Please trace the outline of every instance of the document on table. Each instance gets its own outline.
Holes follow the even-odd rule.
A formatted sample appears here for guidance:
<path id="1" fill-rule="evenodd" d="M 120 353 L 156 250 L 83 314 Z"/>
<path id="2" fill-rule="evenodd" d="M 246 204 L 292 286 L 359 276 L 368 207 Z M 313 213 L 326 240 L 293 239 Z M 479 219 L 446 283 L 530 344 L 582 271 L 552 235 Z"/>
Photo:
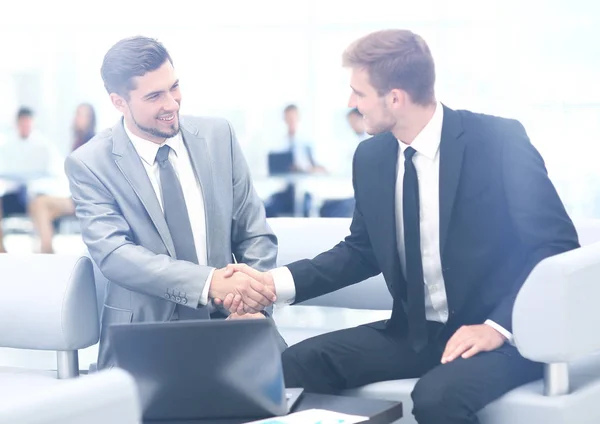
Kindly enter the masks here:
<path id="1" fill-rule="evenodd" d="M 368 420 L 368 417 L 344 414 L 327 410 L 317 409 L 312 409 L 290 414 L 286 416 L 266 419 L 252 422 L 247 424 L 353 424 L 362 422 Z"/>

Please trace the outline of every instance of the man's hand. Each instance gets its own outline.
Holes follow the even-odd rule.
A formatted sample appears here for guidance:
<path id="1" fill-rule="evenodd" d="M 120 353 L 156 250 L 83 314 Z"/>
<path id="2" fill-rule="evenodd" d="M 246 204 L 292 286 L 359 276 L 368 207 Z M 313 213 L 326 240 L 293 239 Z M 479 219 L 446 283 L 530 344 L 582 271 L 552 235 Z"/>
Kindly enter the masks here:
<path id="1" fill-rule="evenodd" d="M 251 319 L 265 319 L 266 317 L 265 315 L 261 313 L 249 314 L 245 314 L 241 315 L 236 313 L 231 313 L 226 319 L 226 320 L 230 320 Z"/>
<path id="2" fill-rule="evenodd" d="M 506 340 L 505 337 L 489 325 L 484 324 L 480 325 L 464 326 L 458 329 L 449 340 L 443 353 L 441 363 L 445 364 L 452 361 L 460 356 L 465 359 L 469 358 L 480 352 L 491 351 L 496 349 L 503 345 Z"/>
<path id="3" fill-rule="evenodd" d="M 209 291 L 209 297 L 212 298 L 217 305 L 221 303 L 220 300 L 225 299 L 230 295 L 231 304 L 235 301 L 236 308 L 224 306 L 232 313 L 241 308 L 244 313 L 256 313 L 269 306 L 276 300 L 274 286 L 268 286 L 262 281 L 256 279 L 246 273 L 240 272 L 234 272 L 227 268 L 215 270 L 213 275 Z"/>
<path id="4" fill-rule="evenodd" d="M 245 264 L 230 264 L 225 269 L 225 277 L 233 276 L 239 274 L 243 274 L 256 281 L 262 284 L 275 295 L 276 293 L 275 287 L 272 275 L 268 272 L 261 272 L 254 269 Z M 253 310 L 252 305 L 247 304 L 242 295 L 232 292 L 222 297 L 215 298 L 214 300 L 216 305 L 221 305 L 232 313 L 236 313 L 240 315 L 257 312 Z"/>

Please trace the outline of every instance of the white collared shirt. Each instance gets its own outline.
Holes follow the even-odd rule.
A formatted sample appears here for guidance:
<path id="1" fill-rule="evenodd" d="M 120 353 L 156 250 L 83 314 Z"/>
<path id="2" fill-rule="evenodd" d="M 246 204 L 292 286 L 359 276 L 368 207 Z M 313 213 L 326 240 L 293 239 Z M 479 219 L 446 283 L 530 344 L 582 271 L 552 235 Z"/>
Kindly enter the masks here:
<path id="1" fill-rule="evenodd" d="M 449 317 L 445 286 L 442 273 L 440 250 L 439 223 L 439 149 L 441 138 L 443 119 L 443 107 L 438 103 L 431 119 L 410 145 L 416 152 L 413 157 L 413 163 L 417 171 L 419 190 L 420 239 L 423 270 L 425 297 L 426 320 L 446 323 Z M 406 280 L 406 263 L 403 216 L 404 151 L 410 146 L 399 140 L 397 168 L 395 211 L 397 233 L 396 237 L 399 256 L 403 273 Z"/>
<path id="2" fill-rule="evenodd" d="M 449 316 L 445 284 L 442 272 L 440 249 L 440 233 L 439 223 L 440 219 L 439 202 L 439 165 L 440 161 L 439 148 L 441 141 L 443 121 L 443 107 L 438 101 L 434 114 L 431 119 L 410 145 L 416 152 L 413 157 L 413 162 L 416 168 L 419 184 L 420 239 L 424 281 L 426 319 L 446 324 Z M 399 256 L 404 276 L 406 279 L 406 262 L 404 238 L 402 199 L 403 191 L 404 163 L 404 151 L 410 146 L 398 140 L 399 146 L 397 166 L 396 197 L 395 211 L 397 232 L 396 236 Z M 292 274 L 286 266 L 272 270 L 278 299 L 277 303 L 292 303 L 295 297 L 295 288 Z M 512 334 L 492 320 L 486 320 L 485 324 L 490 325 L 510 341 L 512 341 Z"/>
<path id="3" fill-rule="evenodd" d="M 149 179 L 156 195 L 161 208 L 164 212 L 162 201 L 159 166 L 155 159 L 159 148 L 166 144 L 170 147 L 169 159 L 179 179 L 187 208 L 199 265 L 207 265 L 206 223 L 206 219 L 202 189 L 193 169 L 189 155 L 180 132 L 160 144 L 149 141 L 135 135 L 124 124 L 125 130 L 128 136 L 141 159 Z M 207 279 L 199 302 L 202 306 L 207 304 L 210 284 L 214 270 L 212 270 Z"/>

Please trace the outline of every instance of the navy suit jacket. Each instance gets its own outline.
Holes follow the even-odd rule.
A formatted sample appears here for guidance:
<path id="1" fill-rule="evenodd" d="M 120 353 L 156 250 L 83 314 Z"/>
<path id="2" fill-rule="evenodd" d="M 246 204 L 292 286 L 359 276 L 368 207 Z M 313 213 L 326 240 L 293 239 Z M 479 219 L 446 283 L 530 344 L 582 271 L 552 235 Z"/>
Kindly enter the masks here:
<path id="1" fill-rule="evenodd" d="M 488 318 L 512 332 L 512 309 L 518 291 L 533 268 L 544 258 L 577 248 L 579 244 L 576 230 L 547 174 L 543 159 L 531 143 L 523 127 L 518 121 L 464 111 L 456 111 L 445 107 L 440 150 L 440 253 L 449 309 L 449 318 L 443 334 L 448 339 L 460 325 L 481 324 Z M 406 283 L 401 270 L 396 239 L 395 203 L 398 142 L 391 133 L 384 133 L 363 141 L 355 153 L 353 165 L 353 181 L 356 204 L 349 237 L 334 247 L 311 260 L 302 260 L 288 265 L 296 285 L 296 303 L 358 282 L 382 272 L 394 301 L 392 318 L 389 322 L 406 331 L 406 315 L 404 305 L 406 298 Z"/>

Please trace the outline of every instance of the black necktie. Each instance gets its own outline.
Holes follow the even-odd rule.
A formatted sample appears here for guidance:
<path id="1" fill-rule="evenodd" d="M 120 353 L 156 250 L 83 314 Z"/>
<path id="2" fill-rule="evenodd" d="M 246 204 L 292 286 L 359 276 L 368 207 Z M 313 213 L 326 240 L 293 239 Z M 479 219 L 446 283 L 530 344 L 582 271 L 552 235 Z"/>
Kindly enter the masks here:
<path id="1" fill-rule="evenodd" d="M 403 218 L 406 266 L 407 288 L 407 307 L 409 338 L 409 342 L 412 348 L 417 352 L 421 351 L 426 345 L 428 340 L 426 316 L 425 311 L 424 282 L 420 240 L 419 190 L 417 172 L 412 160 L 416 152 L 412 147 L 408 147 L 404 153 L 405 159 L 404 163 L 405 167 L 403 182 Z"/>

